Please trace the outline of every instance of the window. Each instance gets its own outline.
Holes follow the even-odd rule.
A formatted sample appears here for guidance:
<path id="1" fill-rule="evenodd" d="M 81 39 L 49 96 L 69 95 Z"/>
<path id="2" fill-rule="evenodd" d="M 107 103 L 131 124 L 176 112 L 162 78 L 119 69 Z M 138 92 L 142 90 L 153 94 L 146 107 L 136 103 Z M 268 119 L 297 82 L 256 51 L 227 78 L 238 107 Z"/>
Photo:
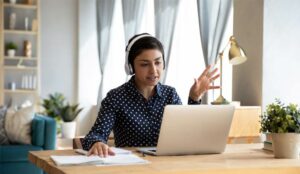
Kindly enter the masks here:
<path id="1" fill-rule="evenodd" d="M 182 100 L 183 103 L 187 103 L 189 89 L 194 82 L 194 78 L 198 78 L 198 77 L 205 67 L 202 51 L 199 29 L 197 9 L 197 2 L 193 0 L 182 0 L 180 3 L 179 12 L 174 35 L 171 55 L 168 74 L 167 75 L 166 84 L 175 87 Z M 121 0 L 117 0 L 115 12 L 112 25 L 112 37 L 110 45 L 109 56 L 105 71 L 104 82 L 104 95 L 111 89 L 119 86 L 126 81 L 126 75 L 124 70 L 125 56 L 125 43 Z M 86 80 L 79 80 L 79 85 L 85 90 L 79 90 L 79 96 L 86 96 L 78 99 L 87 99 L 89 104 L 97 104 L 98 88 L 100 83 L 100 79 L 101 74 L 99 69 L 97 53 L 92 53 L 92 51 L 97 51 L 97 49 L 87 49 L 88 45 L 83 45 L 80 40 L 80 46 L 80 51 L 85 50 L 85 59 L 81 55 L 79 62 L 89 61 L 88 67 L 85 63 L 79 63 L 79 77 Z M 154 35 L 154 5 L 153 0 L 147 0 L 147 8 L 144 15 L 142 28 L 140 32 L 147 32 Z M 223 95 L 226 99 L 231 100 L 231 65 L 229 65 L 226 55 L 224 56 L 223 71 Z M 230 20 L 225 36 L 228 36 L 227 42 L 232 32 L 232 20 Z M 81 13 L 91 13 L 91 9 L 84 11 L 80 11 L 80 16 L 85 15 Z M 214 95 L 215 99 L 219 94 L 219 90 L 215 90 Z M 80 26 L 80 30 L 84 27 L 82 23 Z M 94 35 L 90 35 L 91 39 L 95 37 Z M 93 88 L 87 86 L 89 85 L 94 85 Z M 221 47 L 224 47 L 226 43 L 224 43 Z M 94 83 L 87 83 L 92 81 Z M 89 57 L 88 55 L 94 55 Z M 83 101 L 78 101 L 82 103 Z"/>

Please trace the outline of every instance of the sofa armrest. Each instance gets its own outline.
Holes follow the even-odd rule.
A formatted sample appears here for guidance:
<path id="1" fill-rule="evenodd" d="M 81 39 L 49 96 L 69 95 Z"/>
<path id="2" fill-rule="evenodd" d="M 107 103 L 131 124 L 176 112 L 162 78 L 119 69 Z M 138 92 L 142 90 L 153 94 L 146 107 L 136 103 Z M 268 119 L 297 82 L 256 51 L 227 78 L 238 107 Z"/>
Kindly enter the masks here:
<path id="1" fill-rule="evenodd" d="M 34 119 L 32 123 L 32 142 L 34 145 L 41 145 L 41 141 L 42 143 L 43 149 L 48 150 L 53 150 L 55 149 L 56 139 L 56 123 L 54 119 L 50 117 L 45 116 L 36 114 Z M 36 144 L 33 143 L 38 143 Z"/>
<path id="2" fill-rule="evenodd" d="M 39 116 L 35 116 L 32 121 L 31 127 L 31 131 L 32 145 L 39 146 L 44 146 L 45 130 L 45 119 L 44 121 L 43 117 Z"/>

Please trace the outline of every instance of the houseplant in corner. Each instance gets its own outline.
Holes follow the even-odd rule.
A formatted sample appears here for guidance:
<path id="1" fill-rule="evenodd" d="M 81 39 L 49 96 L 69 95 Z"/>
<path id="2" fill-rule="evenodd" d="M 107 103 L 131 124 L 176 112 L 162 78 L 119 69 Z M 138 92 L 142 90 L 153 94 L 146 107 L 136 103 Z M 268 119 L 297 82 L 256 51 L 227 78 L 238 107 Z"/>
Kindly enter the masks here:
<path id="1" fill-rule="evenodd" d="M 67 138 L 74 138 L 75 135 L 76 125 L 75 119 L 78 115 L 83 109 L 84 108 L 78 108 L 79 104 L 74 105 L 70 105 L 68 102 L 66 105 L 66 100 L 64 95 L 60 93 L 49 94 L 49 98 L 45 99 L 43 99 L 42 105 L 45 109 L 43 113 L 44 114 L 48 116 L 52 117 L 56 120 L 57 126 L 57 134 L 62 133 L 62 137 Z"/>
<path id="2" fill-rule="evenodd" d="M 284 105 L 278 98 L 274 103 L 267 105 L 266 111 L 261 117 L 261 132 L 267 133 L 271 133 L 273 144 L 274 154 L 275 158 L 290 158 L 299 159 L 300 147 L 300 111 L 296 104 Z"/>
<path id="3" fill-rule="evenodd" d="M 83 109 L 84 108 L 78 108 L 79 105 L 78 104 L 74 105 L 70 105 L 68 102 L 60 111 L 60 117 L 61 117 L 63 121 L 62 126 L 62 137 L 67 138 L 73 138 L 75 137 L 76 125 L 75 119 L 78 115 Z"/>

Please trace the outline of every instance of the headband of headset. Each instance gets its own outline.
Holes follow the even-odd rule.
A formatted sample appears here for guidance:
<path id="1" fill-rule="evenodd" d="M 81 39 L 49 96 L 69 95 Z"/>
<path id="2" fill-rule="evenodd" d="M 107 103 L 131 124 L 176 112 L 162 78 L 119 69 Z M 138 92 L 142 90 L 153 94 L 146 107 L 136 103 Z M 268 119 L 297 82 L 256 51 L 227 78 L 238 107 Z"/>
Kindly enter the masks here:
<path id="1" fill-rule="evenodd" d="M 130 63 L 128 59 L 129 59 L 129 53 L 131 48 L 134 44 L 137 41 L 142 38 L 147 37 L 154 37 L 149 34 L 143 34 L 141 35 L 140 35 L 133 39 L 128 45 L 126 49 L 125 64 L 125 70 L 127 75 L 131 75 L 135 72 L 133 72 L 133 68 Z"/>

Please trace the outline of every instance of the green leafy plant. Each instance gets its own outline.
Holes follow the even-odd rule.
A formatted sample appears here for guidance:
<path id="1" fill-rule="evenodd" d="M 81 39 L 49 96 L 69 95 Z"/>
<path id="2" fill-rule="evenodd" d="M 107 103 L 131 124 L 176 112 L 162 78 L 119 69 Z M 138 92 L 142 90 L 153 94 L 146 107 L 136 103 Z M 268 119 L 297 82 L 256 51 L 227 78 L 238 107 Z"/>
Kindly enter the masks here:
<path id="1" fill-rule="evenodd" d="M 84 108 L 78 108 L 79 104 L 74 105 L 70 105 L 68 102 L 66 105 L 66 100 L 63 94 L 59 93 L 55 93 L 53 94 L 49 94 L 48 98 L 43 100 L 41 105 L 44 107 L 44 112 L 41 114 L 44 114 L 55 119 L 57 124 L 57 133 L 58 135 L 61 131 L 61 124 L 59 124 L 63 121 L 66 122 L 70 122 L 74 120 L 83 109 Z"/>
<path id="2" fill-rule="evenodd" d="M 261 115 L 261 130 L 259 131 L 266 133 L 300 133 L 300 110 L 299 110 L 297 105 L 295 104 L 284 105 L 279 99 L 275 99 L 275 103 L 274 103 L 267 105 L 267 108 L 263 115 Z"/>
<path id="3" fill-rule="evenodd" d="M 63 121 L 66 122 L 72 122 L 78 115 L 83 109 L 84 108 L 78 108 L 79 104 L 73 105 L 68 104 L 64 106 L 61 110 L 61 111 L 60 115 Z"/>
<path id="4" fill-rule="evenodd" d="M 12 42 L 10 42 L 6 44 L 6 49 L 9 50 L 11 49 L 16 50 L 18 49 L 18 46 L 14 43 Z"/>
<path id="5" fill-rule="evenodd" d="M 43 99 L 42 105 L 44 108 L 45 109 L 43 114 L 44 114 L 57 120 L 57 121 L 61 120 L 60 113 L 64 106 L 65 98 L 62 93 L 55 93 L 53 94 L 49 94 L 49 98 L 47 99 Z"/>

